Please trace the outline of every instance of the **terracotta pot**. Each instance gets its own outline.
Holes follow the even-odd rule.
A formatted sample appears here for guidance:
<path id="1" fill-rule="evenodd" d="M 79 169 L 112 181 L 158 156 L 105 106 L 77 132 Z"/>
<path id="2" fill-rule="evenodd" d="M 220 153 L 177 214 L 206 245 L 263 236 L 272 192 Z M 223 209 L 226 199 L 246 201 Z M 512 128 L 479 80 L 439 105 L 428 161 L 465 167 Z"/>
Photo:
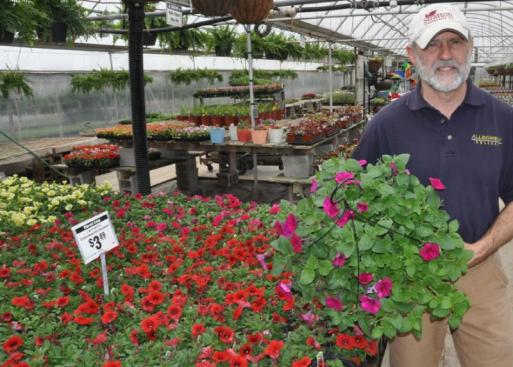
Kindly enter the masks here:
<path id="1" fill-rule="evenodd" d="M 250 142 L 251 140 L 251 130 L 249 129 L 240 129 L 240 127 L 237 131 L 237 136 L 239 141 L 244 142 Z"/>
<path id="2" fill-rule="evenodd" d="M 382 62 L 381 60 L 369 59 L 367 65 L 368 63 L 368 68 L 370 72 L 375 73 L 377 73 L 379 70 L 382 64 Z"/>
<path id="3" fill-rule="evenodd" d="M 239 23 L 244 24 L 254 24 L 259 23 L 266 18 L 273 6 L 273 0 L 235 0 L 230 8 L 230 13 Z"/>
<path id="4" fill-rule="evenodd" d="M 265 144 L 267 141 L 267 129 L 255 130 L 257 129 L 252 129 L 251 132 L 251 139 L 254 144 Z"/>
<path id="5" fill-rule="evenodd" d="M 228 14 L 229 11 L 235 0 L 192 0 L 193 9 L 206 16 L 222 16 Z"/>

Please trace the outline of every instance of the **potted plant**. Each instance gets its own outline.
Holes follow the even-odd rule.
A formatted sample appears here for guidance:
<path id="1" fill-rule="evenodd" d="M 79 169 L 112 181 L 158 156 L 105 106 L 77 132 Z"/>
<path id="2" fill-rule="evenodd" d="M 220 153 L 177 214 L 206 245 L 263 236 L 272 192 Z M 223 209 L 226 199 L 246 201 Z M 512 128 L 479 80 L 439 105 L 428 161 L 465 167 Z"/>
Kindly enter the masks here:
<path id="1" fill-rule="evenodd" d="M 263 124 L 259 123 L 260 124 L 255 125 L 255 129 L 251 129 L 251 139 L 254 144 L 265 144 L 267 140 L 267 135 L 268 131 L 267 127 Z"/>
<path id="2" fill-rule="evenodd" d="M 81 6 L 76 0 L 34 0 L 34 6 L 44 12 L 47 16 L 47 21 L 39 25 L 39 30 L 40 40 L 63 43 L 67 40 L 73 40 L 83 35 L 90 33 L 90 25 L 86 18 L 86 9 Z"/>
<path id="3" fill-rule="evenodd" d="M 98 145 L 75 146 L 70 153 L 66 154 L 63 158 L 64 162 L 68 167 L 90 169 L 98 169 L 118 166 L 120 157 L 119 152 L 119 146 L 111 144 L 96 144 Z"/>
<path id="4" fill-rule="evenodd" d="M 384 155 L 381 161 L 374 165 L 352 159 L 332 158 L 323 163 L 321 169 L 313 180 L 309 195 L 295 205 L 289 202 L 282 202 L 279 218 L 275 226 L 281 237 L 270 244 L 275 248 L 272 270 L 273 275 L 293 274 L 282 282 L 282 292 L 303 312 L 296 317 L 297 323 L 304 325 L 313 339 L 319 341 L 323 349 L 333 346 L 339 359 L 365 364 L 371 354 L 376 354 L 376 344 L 372 349 L 355 351 L 350 348 L 356 337 L 373 344 L 382 338 L 392 339 L 399 333 L 411 333 L 420 336 L 423 315 L 427 314 L 436 320 L 447 318 L 450 328 L 455 329 L 470 306 L 464 294 L 457 289 L 454 283 L 467 269 L 467 262 L 472 257 L 458 233 L 457 220 L 449 221 L 449 215 L 441 209 L 441 201 L 435 191 L 437 187 L 425 187 L 406 168 L 408 154 L 394 157 Z"/>
<path id="5" fill-rule="evenodd" d="M 231 5 L 229 13 L 241 24 L 255 24 L 260 22 L 267 17 L 273 5 L 273 0 L 237 0 L 239 1 L 234 1 Z"/>
<path id="6" fill-rule="evenodd" d="M 224 127 L 216 126 L 212 126 L 210 129 L 210 138 L 212 143 L 215 144 L 220 144 L 224 142 L 225 135 L 225 131 Z"/>
<path id="7" fill-rule="evenodd" d="M 285 142 L 284 141 L 284 128 L 281 126 L 277 125 L 275 121 L 273 120 L 265 120 L 263 124 L 268 126 L 268 137 L 269 143 L 277 144 Z"/>
<path id="8" fill-rule="evenodd" d="M 367 64 L 369 72 L 373 73 L 377 73 L 381 67 L 381 66 L 383 62 L 383 58 L 379 57 L 371 57 L 370 59 L 369 57 Z"/>
<path id="9" fill-rule="evenodd" d="M 29 0 L 21 0 L 17 1 L 9 0 L 4 0 L 0 12 L 0 43 L 12 43 L 14 39 L 15 34 L 18 33 L 18 37 L 29 44 L 33 43 L 38 25 L 47 21 L 47 16 L 42 10 L 37 7 Z"/>
<path id="10" fill-rule="evenodd" d="M 238 126 L 232 123 L 229 126 L 229 134 L 230 140 L 234 141 L 238 141 Z"/>
<path id="11" fill-rule="evenodd" d="M 218 26 L 212 28 L 208 30 L 210 36 L 208 40 L 209 48 L 214 50 L 216 56 L 222 56 L 227 57 L 231 56 L 233 46 L 237 38 L 236 33 L 234 28 L 229 26 Z"/>
<path id="12" fill-rule="evenodd" d="M 244 142 L 250 142 L 251 140 L 251 131 L 249 123 L 247 120 L 240 120 L 237 126 L 237 136 L 239 141 Z"/>

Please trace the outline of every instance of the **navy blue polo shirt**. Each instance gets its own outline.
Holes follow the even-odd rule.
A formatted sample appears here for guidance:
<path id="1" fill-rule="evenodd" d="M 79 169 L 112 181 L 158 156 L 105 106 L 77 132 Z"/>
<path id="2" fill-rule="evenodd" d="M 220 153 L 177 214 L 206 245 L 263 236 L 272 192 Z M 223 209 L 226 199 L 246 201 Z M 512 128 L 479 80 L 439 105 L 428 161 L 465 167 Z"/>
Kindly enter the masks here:
<path id="1" fill-rule="evenodd" d="M 353 155 L 354 159 L 364 159 L 373 164 L 384 154 L 393 155 L 409 152 L 410 158 L 407 168 L 425 185 L 429 185 L 429 177 L 439 178 L 446 187 L 444 191 L 438 191 L 445 209 L 453 219 L 457 219 L 460 224 L 460 234 L 466 242 L 471 243 L 481 238 L 494 221 L 499 212 L 499 197 L 507 204 L 513 200 L 513 108 L 477 87 L 469 79 L 465 99 L 448 120 L 444 115 L 425 101 L 420 92 L 420 85 L 414 90 L 384 108 L 369 122 Z"/>

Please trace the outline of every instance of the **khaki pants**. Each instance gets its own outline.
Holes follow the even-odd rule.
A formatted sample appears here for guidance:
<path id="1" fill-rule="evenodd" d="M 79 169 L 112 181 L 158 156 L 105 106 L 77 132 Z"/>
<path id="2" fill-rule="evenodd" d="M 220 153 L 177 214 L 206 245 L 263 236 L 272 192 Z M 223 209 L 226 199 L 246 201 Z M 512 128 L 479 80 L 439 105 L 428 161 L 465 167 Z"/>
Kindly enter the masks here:
<path id="1" fill-rule="evenodd" d="M 513 307 L 506 295 L 506 287 L 508 282 L 496 252 L 482 263 L 470 269 L 457 283 L 458 288 L 467 295 L 472 306 L 465 315 L 459 328 L 452 333 L 453 340 L 461 367 L 513 367 Z M 448 327 L 446 320 L 431 322 L 426 314 L 423 321 L 422 337 L 419 341 L 411 334 L 395 338 L 390 345 L 390 367 L 438 367 L 444 348 L 444 342 Z"/>

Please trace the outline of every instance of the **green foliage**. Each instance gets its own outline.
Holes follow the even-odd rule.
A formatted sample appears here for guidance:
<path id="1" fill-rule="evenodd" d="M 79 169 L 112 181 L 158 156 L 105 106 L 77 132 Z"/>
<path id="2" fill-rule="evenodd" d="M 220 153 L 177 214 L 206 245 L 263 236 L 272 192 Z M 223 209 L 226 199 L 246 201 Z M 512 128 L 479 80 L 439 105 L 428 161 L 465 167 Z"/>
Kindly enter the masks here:
<path id="1" fill-rule="evenodd" d="M 234 27 L 228 26 L 217 26 L 219 27 L 214 27 L 208 30 L 209 34 L 207 41 L 209 48 L 214 50 L 216 56 L 231 56 L 232 49 L 236 41 L 237 37 Z"/>
<path id="2" fill-rule="evenodd" d="M 67 25 L 67 31 L 70 36 L 69 39 L 74 39 L 80 36 L 85 35 L 91 32 L 91 26 L 89 22 L 86 18 L 86 9 L 79 4 L 77 0 L 33 0 L 35 7 L 43 12 L 46 16 L 46 21 L 40 24 L 39 27 L 42 31 L 44 40 L 48 38 L 50 26 L 55 22 L 61 22 Z"/>
<path id="3" fill-rule="evenodd" d="M 271 242 L 277 253 L 273 257 L 273 273 L 290 272 L 295 275 L 292 282 L 296 300 L 305 311 L 309 310 L 319 316 L 319 324 L 328 323 L 331 327 L 338 326 L 342 332 L 357 324 L 367 336 L 392 338 L 399 332 L 420 335 L 422 314 L 427 311 L 433 319 L 448 318 L 452 328 L 456 328 L 470 304 L 464 295 L 453 284 L 466 270 L 472 253 L 464 249 L 463 241 L 457 232 L 457 222 L 449 222 L 449 215 L 441 209 L 440 199 L 431 187 L 424 187 L 417 178 L 406 170 L 408 155 L 386 156 L 376 165 L 369 164 L 364 166 L 354 159 L 333 158 L 325 162 L 316 176 L 318 187 L 312 195 L 301 200 L 296 204 L 282 203 L 281 220 L 293 218 L 298 226 L 288 225 L 289 232 L 282 232 L 280 239 Z M 440 251 L 440 256 L 425 260 L 420 251 L 427 243 L 436 244 Z M 311 307 L 312 304 L 326 304 L 327 297 L 338 297 L 344 306 L 337 312 L 328 307 Z M 379 306 L 375 313 L 362 305 L 362 296 L 371 297 Z M 386 279 L 391 282 L 391 292 L 387 295 L 378 295 L 379 283 Z M 302 243 L 299 249 L 291 244 L 291 229 Z M 372 274 L 371 282 L 358 282 L 358 276 L 364 273 Z M 327 204 L 336 207 L 335 216 L 328 217 Z M 334 259 L 344 257 L 344 264 L 335 265 Z M 288 226 L 284 220 L 282 226 Z"/>
<path id="4" fill-rule="evenodd" d="M 188 29 L 170 32 L 159 33 L 157 37 L 161 45 L 161 47 L 166 48 L 173 50 L 182 51 L 193 50 L 198 51 L 204 50 L 208 44 L 208 33 L 200 29 L 192 28 L 193 29 Z"/>
<path id="5" fill-rule="evenodd" d="M 216 81 L 223 82 L 223 76 L 217 70 L 203 69 L 184 69 L 180 68 L 176 70 L 169 73 L 169 79 L 177 85 L 190 85 L 194 81 L 199 81 L 203 79 L 207 79 L 211 85 Z"/>
<path id="6" fill-rule="evenodd" d="M 2 97 L 7 99 L 12 91 L 17 91 L 20 95 L 29 97 L 33 96 L 33 92 L 31 88 L 26 81 L 23 73 L 19 71 L 15 70 L 9 70 L 0 72 L 0 92 L 2 95 Z"/>
<path id="7" fill-rule="evenodd" d="M 332 51 L 332 58 L 342 65 L 344 65 L 352 63 L 356 60 L 356 56 L 354 52 L 349 50 L 341 49 L 336 49 Z"/>
<path id="8" fill-rule="evenodd" d="M 355 94 L 351 92 L 343 91 L 335 91 L 333 94 L 332 100 L 334 105 L 354 105 L 355 103 Z M 325 95 L 323 100 L 323 104 L 329 104 L 329 95 Z"/>
<path id="9" fill-rule="evenodd" d="M 371 105 L 376 106 L 382 106 L 387 104 L 388 102 L 385 98 L 377 97 L 370 99 L 370 101 Z"/>
<path id="10" fill-rule="evenodd" d="M 324 59 L 327 57 L 328 53 L 328 49 L 324 47 L 319 43 L 316 43 L 310 42 L 305 44 L 304 53 L 304 59 L 307 60 L 319 60 Z"/>
<path id="11" fill-rule="evenodd" d="M 292 70 L 278 70 L 272 71 L 258 70 L 254 70 L 253 75 L 254 79 L 253 81 L 255 85 L 262 85 L 272 83 L 272 79 L 278 79 L 276 80 L 287 79 L 294 79 L 298 76 L 296 72 Z M 228 83 L 232 86 L 249 85 L 249 70 L 233 70 Z"/>
<path id="12" fill-rule="evenodd" d="M 116 91 L 122 90 L 128 86 L 130 78 L 128 71 L 116 71 L 105 69 L 101 69 L 97 71 L 95 70 L 89 73 L 73 75 L 71 82 L 73 93 L 90 93 L 103 90 L 109 87 Z M 154 79 L 150 76 L 145 74 L 144 79 L 146 83 L 151 83 Z"/>
<path id="13" fill-rule="evenodd" d="M 35 31 L 40 24 L 47 21 L 47 15 L 40 9 L 34 6 L 31 0 L 21 0 L 17 1 L 9 0 L 4 0 L 0 2 L 0 37 L 3 37 L 5 32 L 15 33 L 18 32 L 18 36 L 27 43 L 32 44 L 35 38 Z"/>

